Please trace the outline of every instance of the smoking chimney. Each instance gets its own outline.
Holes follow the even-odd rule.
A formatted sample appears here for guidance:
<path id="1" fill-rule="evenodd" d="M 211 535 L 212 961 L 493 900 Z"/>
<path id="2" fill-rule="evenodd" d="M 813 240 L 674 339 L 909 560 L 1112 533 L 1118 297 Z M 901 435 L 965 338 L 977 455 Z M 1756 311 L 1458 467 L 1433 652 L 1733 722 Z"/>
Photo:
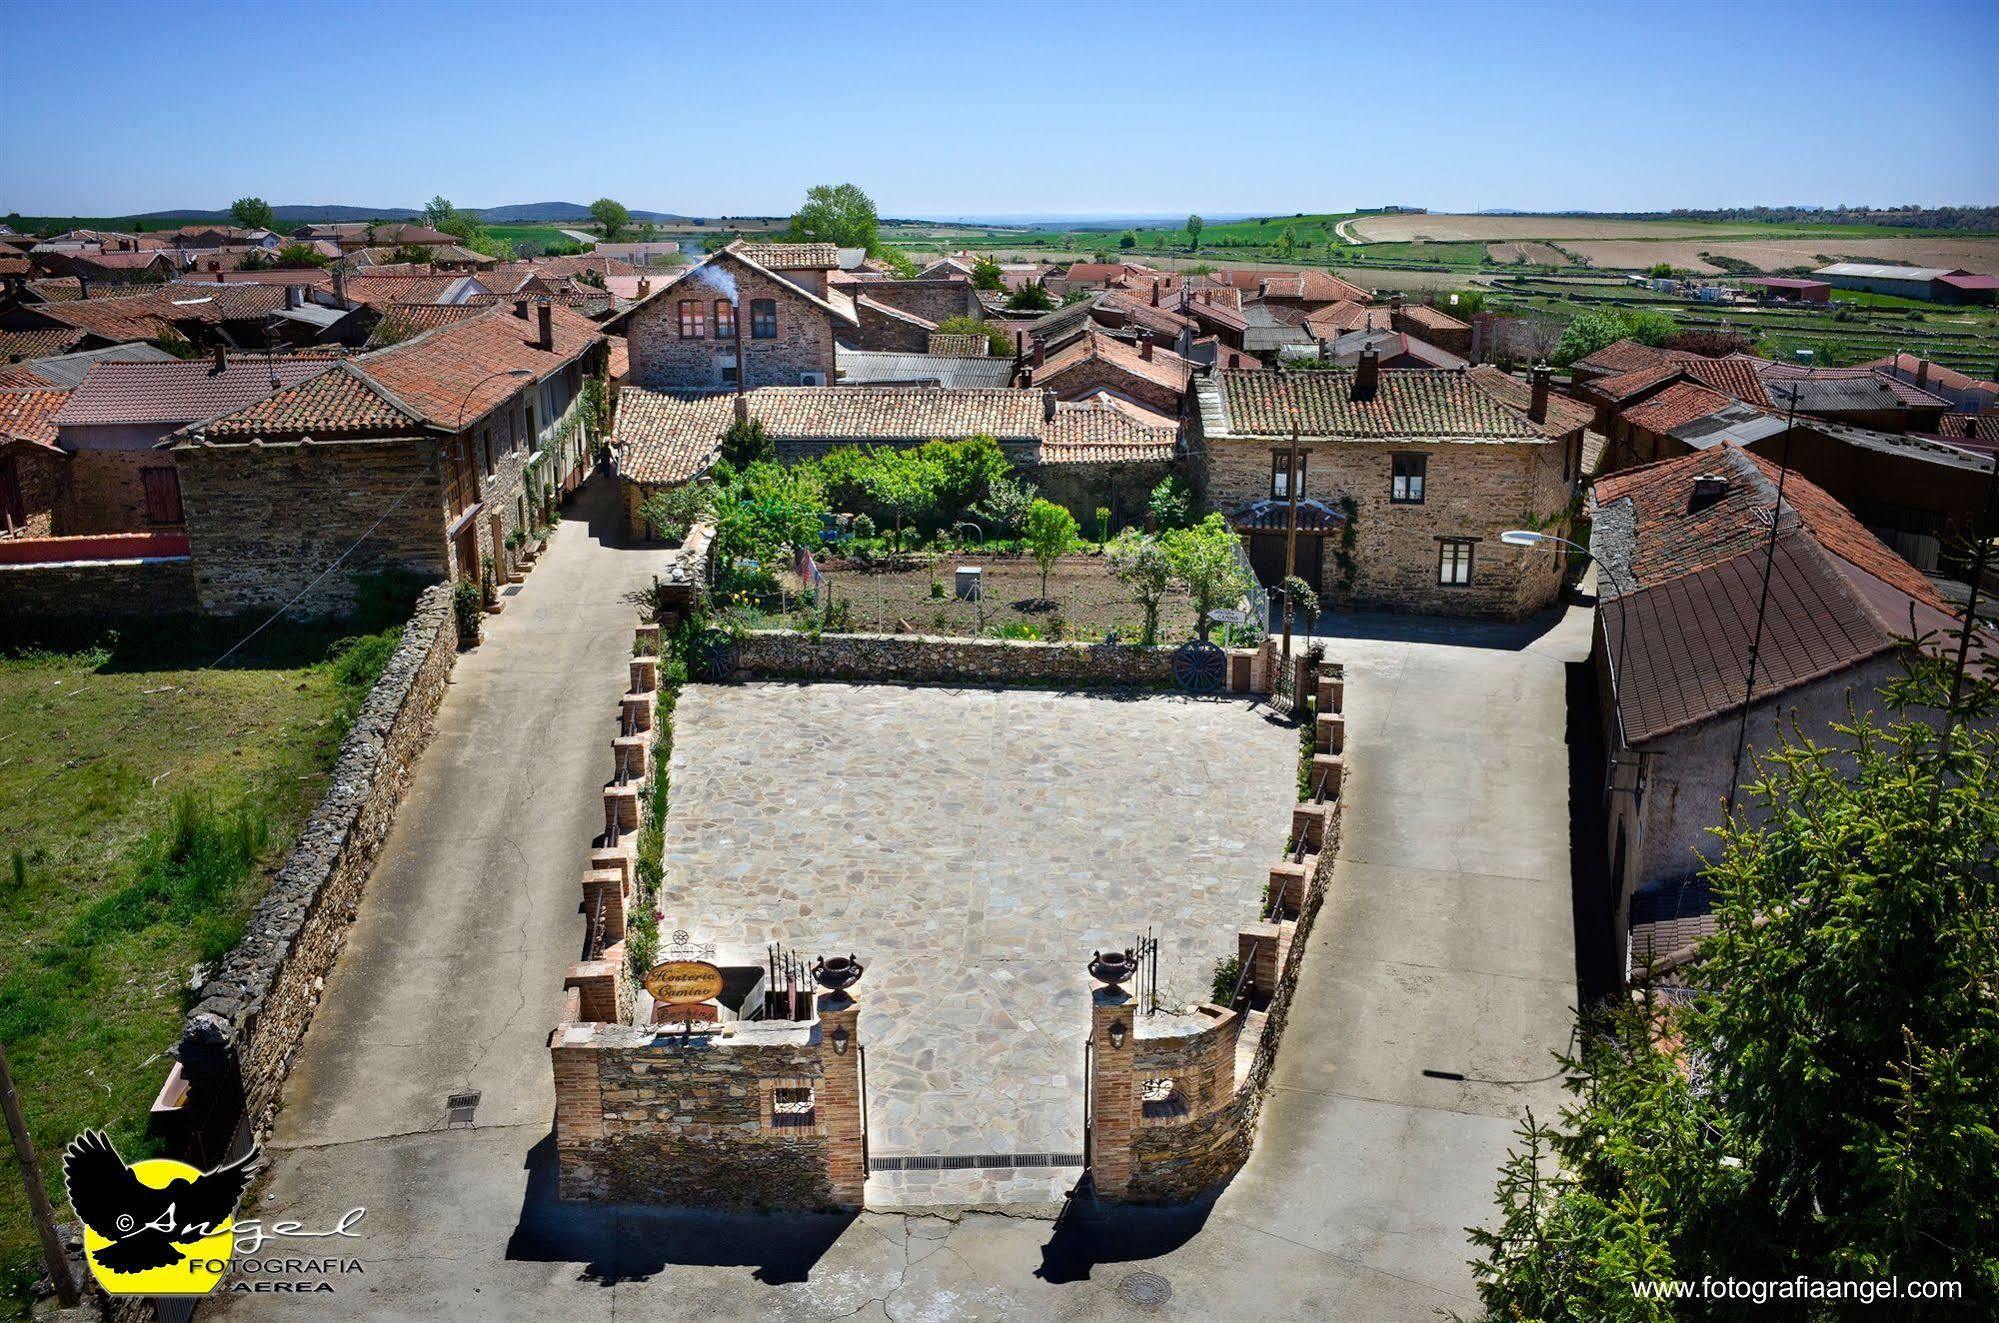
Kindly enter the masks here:
<path id="1" fill-rule="evenodd" d="M 538 303 L 538 330 L 537 347 L 544 352 L 552 352 L 554 348 L 554 338 L 552 312 L 552 304 L 546 301 Z"/>
<path id="2" fill-rule="evenodd" d="M 1355 401 L 1369 401 L 1376 395 L 1379 382 L 1379 355 L 1372 344 L 1367 344 L 1361 351 L 1357 369 L 1352 384 L 1350 398 Z"/>
<path id="3" fill-rule="evenodd" d="M 1532 422 L 1541 423 L 1546 422 L 1552 369 L 1544 362 L 1535 365 L 1530 372 L 1531 391 L 1528 416 Z"/>

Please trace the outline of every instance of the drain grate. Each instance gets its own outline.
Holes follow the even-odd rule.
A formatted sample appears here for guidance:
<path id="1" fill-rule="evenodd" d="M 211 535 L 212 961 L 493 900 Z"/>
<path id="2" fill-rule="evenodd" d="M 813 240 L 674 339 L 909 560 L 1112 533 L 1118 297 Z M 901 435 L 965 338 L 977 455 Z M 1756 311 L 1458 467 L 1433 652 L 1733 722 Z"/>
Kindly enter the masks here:
<path id="1" fill-rule="evenodd" d="M 1147 1310 L 1157 1310 L 1170 1301 L 1174 1293 L 1168 1278 L 1154 1272 L 1141 1270 L 1130 1273 L 1123 1277 L 1116 1288 L 1116 1293 L 1129 1303 Z"/>
<path id="2" fill-rule="evenodd" d="M 478 1091 L 448 1094 L 446 1102 L 447 1109 L 446 1126 L 469 1126 L 473 1124 L 474 1116 L 482 1094 Z"/>
<path id="3" fill-rule="evenodd" d="M 993 1169 L 1082 1167 L 1085 1159 L 1081 1153 L 1014 1153 L 1006 1154 L 917 1156 L 913 1155 L 887 1155 L 870 1157 L 870 1171 L 988 1170 Z"/>

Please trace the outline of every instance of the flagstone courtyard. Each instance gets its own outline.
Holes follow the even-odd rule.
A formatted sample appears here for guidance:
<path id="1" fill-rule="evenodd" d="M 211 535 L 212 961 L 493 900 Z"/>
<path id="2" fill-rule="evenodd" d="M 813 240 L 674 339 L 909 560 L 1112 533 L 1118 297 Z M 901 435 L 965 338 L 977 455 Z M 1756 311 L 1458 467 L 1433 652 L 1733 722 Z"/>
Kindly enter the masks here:
<path id="1" fill-rule="evenodd" d="M 1297 733 L 1244 701 L 836 684 L 688 685 L 676 710 L 662 890 L 663 932 L 683 931 L 725 963 L 762 965 L 768 941 L 809 956 L 856 952 L 869 970 L 858 986 L 873 1158 L 1082 1153 L 1083 1053 L 1090 1018 L 1085 963 L 1093 949 L 1123 948 L 1150 926 L 1159 941 L 1159 1001 L 1168 1011 L 1207 999 L 1216 962 L 1234 955 L 1236 928 L 1255 917 L 1271 861 L 1285 846 L 1295 792 Z M 870 1180 L 869 1205 L 1054 1199 L 1073 1170 L 985 1163 L 973 1170 L 880 1172 Z"/>

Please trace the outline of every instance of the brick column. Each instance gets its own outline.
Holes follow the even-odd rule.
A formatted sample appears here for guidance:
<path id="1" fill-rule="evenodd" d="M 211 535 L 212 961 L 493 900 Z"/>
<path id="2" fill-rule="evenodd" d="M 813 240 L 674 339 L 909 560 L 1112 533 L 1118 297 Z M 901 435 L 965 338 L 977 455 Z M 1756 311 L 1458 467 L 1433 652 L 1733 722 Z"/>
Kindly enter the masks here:
<path id="1" fill-rule="evenodd" d="M 1098 1197 L 1116 1199 L 1124 1196 L 1133 1175 L 1132 1141 L 1135 1121 L 1134 1082 L 1136 1039 L 1133 996 L 1121 986 L 1092 980 L 1091 1174 Z M 1113 1045 L 1111 1029 L 1119 1025 L 1122 1046 Z"/>
<path id="2" fill-rule="evenodd" d="M 564 985 L 565 989 L 576 988 L 580 993 L 580 1007 L 584 1022 L 619 1023 L 621 967 L 619 961 L 605 959 L 578 962 L 570 966 Z"/>
<path id="3" fill-rule="evenodd" d="M 866 1172 L 860 1073 L 860 1042 L 858 1034 L 858 1003 L 846 992 L 822 993 L 818 1003 L 819 1032 L 817 1044 L 822 1073 L 814 1102 L 825 1132 L 828 1150 L 828 1176 L 833 1204 L 854 1209 L 863 1206 Z M 845 1051 L 835 1049 L 835 1034 L 845 1033 Z"/>

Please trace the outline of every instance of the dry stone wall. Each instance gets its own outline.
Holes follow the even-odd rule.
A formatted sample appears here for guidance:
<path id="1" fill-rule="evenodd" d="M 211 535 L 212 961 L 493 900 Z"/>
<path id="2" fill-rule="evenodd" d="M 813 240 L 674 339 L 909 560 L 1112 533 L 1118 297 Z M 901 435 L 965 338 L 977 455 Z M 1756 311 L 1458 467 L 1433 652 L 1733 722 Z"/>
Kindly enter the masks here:
<path id="1" fill-rule="evenodd" d="M 188 556 L 162 558 L 29 564 L 0 564 L 0 617 L 15 620 L 95 619 L 113 620 L 160 616 L 192 611 L 195 606 L 195 576 Z"/>
<path id="2" fill-rule="evenodd" d="M 412 768 L 430 735 L 457 649 L 449 586 L 436 585 L 422 593 L 399 645 L 342 745 L 330 790 L 312 813 L 250 919 L 246 936 L 203 988 L 201 1000 L 188 1017 L 177 1053 L 194 1094 L 189 1104 L 205 1109 L 220 1100 L 239 1103 L 253 1126 L 262 1123 L 275 1102 L 357 907 L 363 887 L 410 780 Z"/>

